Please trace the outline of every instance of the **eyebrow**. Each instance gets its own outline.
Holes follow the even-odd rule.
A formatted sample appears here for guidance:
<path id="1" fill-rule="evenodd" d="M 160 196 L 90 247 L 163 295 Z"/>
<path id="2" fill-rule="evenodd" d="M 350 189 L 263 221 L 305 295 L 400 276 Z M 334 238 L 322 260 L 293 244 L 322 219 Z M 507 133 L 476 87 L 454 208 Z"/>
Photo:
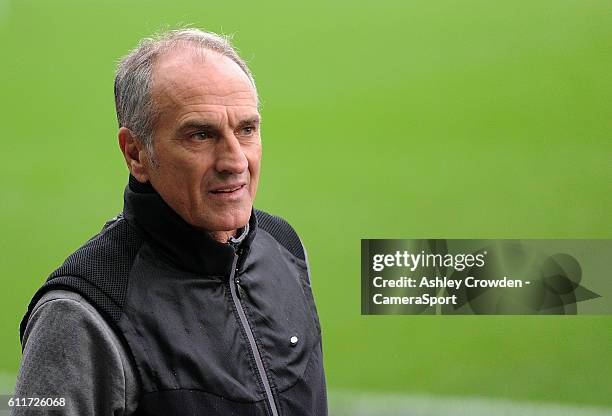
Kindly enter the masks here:
<path id="1" fill-rule="evenodd" d="M 259 124 L 261 123 L 261 118 L 259 115 L 255 115 L 257 116 L 250 117 L 246 119 L 242 120 L 238 123 L 238 127 L 241 127 L 246 125 Z"/>
<path id="2" fill-rule="evenodd" d="M 200 130 L 216 130 L 217 128 L 215 125 L 204 122 L 204 123 L 196 121 L 189 121 L 179 126 L 179 131 Z"/>
<path id="3" fill-rule="evenodd" d="M 200 130 L 218 130 L 218 128 L 215 124 L 199 121 L 188 121 L 179 127 L 179 131 Z M 257 115 L 258 116 L 252 116 L 240 121 L 236 127 L 239 128 L 247 125 L 260 124 L 261 122 L 261 117 Z"/>

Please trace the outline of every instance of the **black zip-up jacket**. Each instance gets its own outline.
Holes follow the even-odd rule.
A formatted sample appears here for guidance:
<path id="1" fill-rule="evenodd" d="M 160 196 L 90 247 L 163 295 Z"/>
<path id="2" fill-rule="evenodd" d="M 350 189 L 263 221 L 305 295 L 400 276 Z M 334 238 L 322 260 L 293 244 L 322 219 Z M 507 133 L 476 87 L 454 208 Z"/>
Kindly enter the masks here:
<path id="1" fill-rule="evenodd" d="M 41 296 L 49 290 L 61 288 L 78 292 L 100 311 L 123 342 L 137 370 L 141 391 L 137 415 L 214 415 L 327 416 L 326 386 L 323 366 L 320 324 L 311 290 L 307 260 L 300 239 L 288 223 L 261 211 L 253 210 L 247 236 L 238 247 L 220 243 L 192 227 L 170 208 L 149 184 L 141 184 L 130 176 L 123 213 L 106 224 L 101 232 L 70 256 L 36 293 L 21 324 L 22 337 L 31 311 Z"/>

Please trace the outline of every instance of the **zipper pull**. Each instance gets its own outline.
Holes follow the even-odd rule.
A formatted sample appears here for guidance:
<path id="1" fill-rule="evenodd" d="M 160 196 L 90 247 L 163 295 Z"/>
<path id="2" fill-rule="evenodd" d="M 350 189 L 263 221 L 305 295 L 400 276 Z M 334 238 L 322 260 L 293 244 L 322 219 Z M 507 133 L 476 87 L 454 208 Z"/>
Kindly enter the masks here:
<path id="1" fill-rule="evenodd" d="M 239 269 L 240 250 L 239 248 L 236 252 L 234 259 L 233 268 L 234 266 L 233 274 L 233 278 L 236 289 L 236 292 L 239 298 L 241 297 L 241 290 L 240 283 L 241 283 L 240 279 L 238 275 Z"/>
<path id="2" fill-rule="evenodd" d="M 239 297 L 237 298 L 242 298 L 242 288 L 240 285 L 241 282 L 239 278 L 237 276 L 234 280 L 234 282 L 236 289 L 236 295 Z"/>

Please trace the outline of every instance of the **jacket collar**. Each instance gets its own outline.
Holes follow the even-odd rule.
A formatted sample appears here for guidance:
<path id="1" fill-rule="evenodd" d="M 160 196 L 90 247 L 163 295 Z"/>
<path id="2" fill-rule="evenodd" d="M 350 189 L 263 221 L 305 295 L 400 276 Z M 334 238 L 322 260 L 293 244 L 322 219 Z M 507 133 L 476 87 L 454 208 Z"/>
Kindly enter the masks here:
<path id="1" fill-rule="evenodd" d="M 239 266 L 244 263 L 257 229 L 257 220 L 253 209 L 249 222 L 248 233 L 236 249 L 234 245 L 221 243 L 211 238 L 208 233 L 199 230 L 189 224 L 169 206 L 155 190 L 149 182 L 143 184 L 130 175 L 128 185 L 125 189 L 123 215 L 130 225 L 134 226 L 147 241 L 162 251 L 175 266 L 192 272 L 209 276 L 226 276 L 230 274 L 235 254 L 240 254 Z"/>

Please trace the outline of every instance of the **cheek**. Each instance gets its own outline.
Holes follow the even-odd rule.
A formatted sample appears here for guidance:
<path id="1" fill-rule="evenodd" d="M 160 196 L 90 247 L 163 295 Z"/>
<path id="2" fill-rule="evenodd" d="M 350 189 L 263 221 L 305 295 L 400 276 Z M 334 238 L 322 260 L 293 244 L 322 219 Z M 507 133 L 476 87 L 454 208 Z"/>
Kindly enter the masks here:
<path id="1" fill-rule="evenodd" d="M 185 149 L 165 149 L 166 151 L 158 161 L 158 170 L 157 172 L 158 182 L 162 182 L 167 191 L 175 195 L 175 197 L 184 201 L 201 199 L 200 191 L 203 186 L 202 182 L 206 180 L 206 174 L 210 165 L 210 158 L 205 154 L 201 152 L 186 151 Z"/>
<path id="2" fill-rule="evenodd" d="M 204 149 L 199 149 L 196 151 L 181 149 L 180 151 L 175 153 L 169 162 L 169 168 L 176 178 L 192 181 L 198 178 L 202 178 L 205 173 L 209 170 L 213 163 L 213 161 L 210 155 L 211 152 Z"/>
<path id="3" fill-rule="evenodd" d="M 257 142 L 253 143 L 244 149 L 245 156 L 246 156 L 249 163 L 249 169 L 253 171 L 259 172 L 259 168 L 261 161 L 262 153 L 262 149 L 261 142 L 259 139 Z"/>
<path id="4" fill-rule="evenodd" d="M 261 147 L 257 145 L 257 148 L 251 149 L 246 155 L 248 162 L 250 177 L 252 191 L 256 190 L 259 177 L 261 161 Z"/>

